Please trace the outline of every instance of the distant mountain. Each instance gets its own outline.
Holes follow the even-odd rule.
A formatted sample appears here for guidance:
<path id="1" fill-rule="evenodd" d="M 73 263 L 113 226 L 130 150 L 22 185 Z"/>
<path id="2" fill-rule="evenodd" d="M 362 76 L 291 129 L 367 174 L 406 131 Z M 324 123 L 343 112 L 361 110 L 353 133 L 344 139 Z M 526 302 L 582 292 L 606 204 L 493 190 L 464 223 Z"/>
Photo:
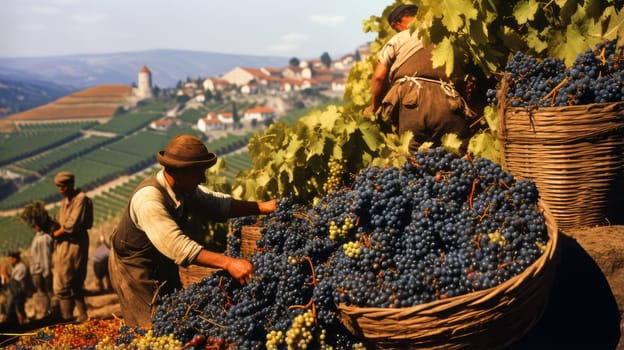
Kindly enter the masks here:
<path id="1" fill-rule="evenodd" d="M 0 114 L 13 114 L 46 104 L 59 98 L 69 94 L 74 91 L 67 86 L 45 81 L 38 80 L 26 74 L 21 76 L 6 75 L 0 72 L 0 110 Z"/>
<path id="2" fill-rule="evenodd" d="M 153 85 L 163 88 L 174 87 L 179 80 L 184 81 L 188 78 L 208 77 L 220 75 L 237 66 L 256 68 L 265 67 L 274 67 L 281 68 L 287 66 L 290 58 L 271 56 L 256 56 L 180 50 L 160 49 L 137 52 L 127 52 L 104 54 L 76 55 L 46 57 L 4 58 L 0 57 L 0 78 L 7 77 L 14 81 L 34 80 L 47 81 L 56 85 L 65 86 L 73 91 L 104 84 L 136 84 L 138 73 L 142 66 L 147 66 L 152 73 Z"/>

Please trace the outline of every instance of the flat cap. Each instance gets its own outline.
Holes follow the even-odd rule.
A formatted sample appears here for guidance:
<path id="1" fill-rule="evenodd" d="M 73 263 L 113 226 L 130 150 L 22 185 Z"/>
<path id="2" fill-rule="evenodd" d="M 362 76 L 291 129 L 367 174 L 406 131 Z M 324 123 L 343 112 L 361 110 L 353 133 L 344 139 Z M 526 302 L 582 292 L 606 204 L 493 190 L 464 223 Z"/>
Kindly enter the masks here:
<path id="1" fill-rule="evenodd" d="M 54 179 L 55 184 L 57 185 L 74 183 L 74 174 L 70 172 L 66 171 L 62 171 L 58 173 L 57 173 Z"/>
<path id="2" fill-rule="evenodd" d="M 401 4 L 392 10 L 388 16 L 388 22 L 391 24 L 401 21 L 402 17 L 408 14 L 415 14 L 419 8 L 415 5 L 413 5 Z"/>

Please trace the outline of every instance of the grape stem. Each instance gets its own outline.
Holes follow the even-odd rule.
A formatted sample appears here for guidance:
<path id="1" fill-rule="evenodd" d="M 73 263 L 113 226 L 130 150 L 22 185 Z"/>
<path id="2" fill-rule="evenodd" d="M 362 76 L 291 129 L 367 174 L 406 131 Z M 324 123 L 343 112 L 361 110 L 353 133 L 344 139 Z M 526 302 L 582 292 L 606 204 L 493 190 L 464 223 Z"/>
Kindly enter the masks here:
<path id="1" fill-rule="evenodd" d="M 221 328 L 225 328 L 226 327 L 222 325 L 207 318 L 201 315 L 198 316 L 198 317 L 203 320 L 217 327 Z"/>
<path id="2" fill-rule="evenodd" d="M 189 304 L 185 313 L 184 317 L 187 317 L 189 312 L 190 312 L 192 308 L 194 305 L 194 303 L 190 304 Z"/>
<path id="3" fill-rule="evenodd" d="M 312 281 L 307 285 L 312 285 L 316 287 L 317 285 L 317 280 L 315 275 L 314 266 L 312 261 L 310 257 L 306 256 L 305 258 L 308 262 L 310 266 L 312 275 Z"/>
<path id="4" fill-rule="evenodd" d="M 227 292 L 223 287 L 222 285 L 223 277 L 220 277 L 219 280 L 218 288 L 223 292 L 226 298 L 226 302 L 224 306 L 224 308 L 227 308 L 229 306 L 233 306 L 232 302 L 231 304 L 231 299 Z"/>
<path id="5" fill-rule="evenodd" d="M 478 182 L 478 178 L 474 178 L 472 184 L 471 192 L 468 198 L 469 204 L 469 208 L 472 209 L 473 207 L 473 200 L 476 189 L 476 186 Z"/>
<path id="6" fill-rule="evenodd" d="M 492 203 L 490 202 L 489 202 L 486 207 L 482 215 L 479 216 L 479 222 L 483 221 L 487 215 L 488 212 L 490 208 Z"/>
<path id="7" fill-rule="evenodd" d="M 293 305 L 289 306 L 289 309 L 295 309 L 295 308 L 307 310 L 311 310 L 312 312 L 312 316 L 314 317 L 315 325 L 318 325 L 318 322 L 316 314 L 316 307 L 312 297 L 306 305 Z"/>
<path id="8" fill-rule="evenodd" d="M 551 98 L 551 104 L 555 105 L 555 99 L 559 90 L 568 82 L 568 78 L 566 77 L 556 86 L 547 94 L 542 98 L 542 100 L 546 100 L 549 98 Z"/>

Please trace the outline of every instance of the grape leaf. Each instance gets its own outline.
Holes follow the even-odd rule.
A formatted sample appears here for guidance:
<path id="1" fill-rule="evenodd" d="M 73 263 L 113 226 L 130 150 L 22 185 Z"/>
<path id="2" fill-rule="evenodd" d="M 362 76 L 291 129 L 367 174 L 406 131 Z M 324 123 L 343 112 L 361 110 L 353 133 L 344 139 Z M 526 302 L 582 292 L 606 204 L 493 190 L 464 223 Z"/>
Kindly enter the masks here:
<path id="1" fill-rule="evenodd" d="M 453 73 L 454 64 L 454 60 L 455 54 L 453 45 L 450 39 L 446 38 L 441 42 L 437 44 L 432 53 L 432 57 L 433 67 L 438 67 L 446 65 L 445 71 L 448 77 Z"/>
<path id="2" fill-rule="evenodd" d="M 381 137 L 379 128 L 368 120 L 361 120 L 358 124 L 358 129 L 360 132 L 364 141 L 368 148 L 374 151 L 378 150 L 382 140 Z"/>
<path id="3" fill-rule="evenodd" d="M 540 8 L 540 5 L 534 0 L 527 0 L 525 1 L 521 1 L 517 2 L 514 8 L 514 15 L 518 23 L 518 24 L 522 25 L 534 19 L 537 12 Z"/>
<path id="4" fill-rule="evenodd" d="M 533 49 L 537 52 L 540 53 L 549 48 L 548 42 L 547 42 L 541 39 L 540 34 L 537 30 L 533 28 L 529 28 L 526 35 L 525 39 L 528 46 L 529 47 Z"/>
<path id="5" fill-rule="evenodd" d="M 499 142 L 495 135 L 488 131 L 489 130 L 485 130 L 478 133 L 471 138 L 469 142 L 468 151 L 477 157 L 487 158 L 495 162 L 500 163 L 500 147 Z"/>
<path id="6" fill-rule="evenodd" d="M 462 141 L 456 134 L 452 133 L 444 134 L 441 138 L 441 143 L 444 148 L 448 151 L 457 154 L 459 154 L 462 143 Z"/>
<path id="7" fill-rule="evenodd" d="M 423 0 L 421 3 L 421 7 L 427 8 L 433 17 L 437 18 L 441 18 L 443 25 L 451 32 L 456 32 L 465 26 L 464 18 L 466 20 L 476 19 L 478 12 L 473 6 L 471 1 L 467 0 Z"/>
<path id="8" fill-rule="evenodd" d="M 488 126 L 491 131 L 496 134 L 498 130 L 499 117 L 498 112 L 496 109 L 491 106 L 486 106 L 484 109 L 483 115 L 485 120 L 486 120 Z"/>
<path id="9" fill-rule="evenodd" d="M 584 51 L 587 46 L 584 36 L 577 25 L 575 23 L 568 25 L 564 39 L 564 34 L 558 33 L 553 34 L 550 41 L 551 45 L 549 46 L 551 55 L 562 58 L 567 65 L 571 65 L 579 53 Z"/>

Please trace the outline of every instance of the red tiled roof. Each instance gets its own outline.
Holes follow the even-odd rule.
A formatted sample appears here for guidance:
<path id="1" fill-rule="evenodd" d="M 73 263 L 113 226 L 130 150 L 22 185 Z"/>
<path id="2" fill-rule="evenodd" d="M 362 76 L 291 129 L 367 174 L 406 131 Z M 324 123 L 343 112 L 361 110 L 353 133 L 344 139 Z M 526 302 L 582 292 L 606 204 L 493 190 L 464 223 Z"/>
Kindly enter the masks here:
<path id="1" fill-rule="evenodd" d="M 246 110 L 245 113 L 274 113 L 274 109 L 264 106 L 256 106 L 256 107 L 249 109 Z"/>
<path id="2" fill-rule="evenodd" d="M 174 121 L 170 119 L 165 119 L 163 120 L 157 120 L 152 122 L 153 125 L 158 126 L 168 126 L 174 123 Z"/>
<path id="3" fill-rule="evenodd" d="M 205 117 L 207 118 L 203 118 L 204 123 L 207 124 L 212 124 L 221 123 L 221 121 L 215 118 L 211 118 Z"/>

